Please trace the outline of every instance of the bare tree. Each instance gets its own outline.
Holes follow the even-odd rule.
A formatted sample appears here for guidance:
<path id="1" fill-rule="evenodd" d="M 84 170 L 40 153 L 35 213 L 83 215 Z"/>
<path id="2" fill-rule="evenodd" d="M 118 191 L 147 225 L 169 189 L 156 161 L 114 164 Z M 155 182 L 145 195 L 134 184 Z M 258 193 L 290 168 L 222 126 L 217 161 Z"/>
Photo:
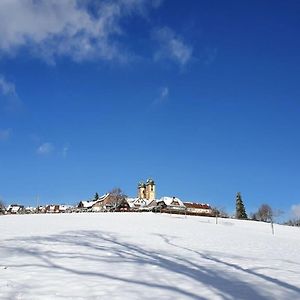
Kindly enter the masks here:
<path id="1" fill-rule="evenodd" d="M 259 211 L 255 214 L 257 219 L 257 220 L 265 222 L 272 222 L 274 214 L 272 208 L 267 204 L 262 204 L 258 210 Z"/>
<path id="2" fill-rule="evenodd" d="M 120 188 L 113 188 L 109 193 L 110 200 L 109 202 L 113 209 L 116 209 L 127 197 Z"/>
<path id="3" fill-rule="evenodd" d="M 274 220 L 277 216 L 278 217 L 283 214 L 283 211 L 279 210 L 275 210 L 271 208 L 268 204 L 262 204 L 255 215 L 258 221 L 269 222 L 271 225 L 272 234 L 274 235 Z"/>
<path id="4" fill-rule="evenodd" d="M 293 226 L 300 227 L 300 218 L 298 219 L 291 219 L 285 222 L 284 225 Z"/>

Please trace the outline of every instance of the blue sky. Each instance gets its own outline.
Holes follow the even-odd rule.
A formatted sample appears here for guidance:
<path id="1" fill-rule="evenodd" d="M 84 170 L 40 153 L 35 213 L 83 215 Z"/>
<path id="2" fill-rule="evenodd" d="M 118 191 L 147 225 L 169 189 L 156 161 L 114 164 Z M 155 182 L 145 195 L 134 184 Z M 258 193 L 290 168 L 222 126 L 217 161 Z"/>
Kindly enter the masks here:
<path id="1" fill-rule="evenodd" d="M 300 142 L 299 138 L 300 122 L 300 39 L 300 3 L 296 1 L 213 1 L 141 0 L 98 1 L 12 0 L 0 2 L 0 196 L 8 204 L 14 202 L 30 205 L 35 204 L 36 195 L 40 196 L 40 203 L 76 203 L 93 195 L 97 191 L 100 195 L 115 187 L 121 187 L 129 196 L 135 196 L 137 183 L 150 177 L 156 181 L 158 196 L 173 195 L 185 200 L 209 203 L 224 208 L 230 213 L 234 210 L 236 192 L 241 192 L 248 213 L 255 211 L 261 203 L 269 203 L 272 207 L 285 211 L 285 218 L 300 213 Z"/>

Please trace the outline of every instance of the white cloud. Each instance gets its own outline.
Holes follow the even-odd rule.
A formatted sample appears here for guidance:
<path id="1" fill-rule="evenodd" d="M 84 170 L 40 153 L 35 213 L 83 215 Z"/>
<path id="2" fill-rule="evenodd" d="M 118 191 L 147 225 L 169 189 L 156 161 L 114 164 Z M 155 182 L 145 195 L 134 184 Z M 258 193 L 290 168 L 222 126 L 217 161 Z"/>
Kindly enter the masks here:
<path id="1" fill-rule="evenodd" d="M 45 155 L 51 153 L 54 149 L 54 147 L 52 143 L 47 142 L 42 144 L 37 148 L 37 153 L 41 155 Z"/>
<path id="2" fill-rule="evenodd" d="M 169 88 L 167 87 L 163 87 L 161 90 L 160 97 L 162 99 L 166 99 L 164 98 L 168 97 L 169 93 Z"/>
<path id="3" fill-rule="evenodd" d="M 292 208 L 291 208 L 293 216 L 297 218 L 300 217 L 300 204 L 296 204 L 298 205 L 292 205 Z"/>
<path id="4" fill-rule="evenodd" d="M 9 138 L 11 135 L 12 130 L 10 129 L 0 129 L 0 141 L 3 141 L 9 139 Z"/>
<path id="5" fill-rule="evenodd" d="M 16 94 L 15 85 L 12 83 L 6 80 L 3 75 L 0 74 L 0 93 L 6 96 L 16 96 Z"/>
<path id="6" fill-rule="evenodd" d="M 0 53 L 9 54 L 16 51 L 21 47 L 27 46 L 36 55 L 41 56 L 51 62 L 55 62 L 56 57 L 65 56 L 71 57 L 75 61 L 95 59 L 112 60 L 126 60 L 123 47 L 118 44 L 116 37 L 124 34 L 120 24 L 121 20 L 132 15 L 144 15 L 149 9 L 158 7 L 162 1 L 156 0 L 119 0 L 103 1 L 81 0 L 0 0 Z"/>
<path id="7" fill-rule="evenodd" d="M 167 100 L 169 96 L 169 89 L 166 85 L 165 87 L 162 87 L 159 92 L 159 95 L 153 102 L 154 105 L 158 105 L 161 104 Z"/>
<path id="8" fill-rule="evenodd" d="M 156 52 L 154 56 L 154 60 L 166 59 L 170 59 L 174 61 L 182 66 L 187 64 L 191 59 L 193 50 L 191 46 L 185 43 L 181 37 L 177 35 L 174 31 L 167 27 L 163 27 L 158 29 L 154 31 L 153 36 L 154 39 L 159 42 L 160 48 Z"/>
<path id="9" fill-rule="evenodd" d="M 22 102 L 19 98 L 16 91 L 15 84 L 7 80 L 4 76 L 0 74 L 0 95 L 4 96 L 3 99 L 0 99 L 1 100 L 0 105 L 3 106 L 6 111 L 18 111 L 22 106 Z M 1 24 L 1 19 L 0 22 Z"/>

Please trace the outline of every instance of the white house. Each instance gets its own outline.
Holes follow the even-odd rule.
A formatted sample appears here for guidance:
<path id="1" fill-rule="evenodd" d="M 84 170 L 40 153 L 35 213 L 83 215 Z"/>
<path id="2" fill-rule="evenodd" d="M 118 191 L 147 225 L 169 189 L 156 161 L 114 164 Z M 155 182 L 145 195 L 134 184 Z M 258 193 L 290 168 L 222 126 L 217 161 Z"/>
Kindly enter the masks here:
<path id="1" fill-rule="evenodd" d="M 107 199 L 110 194 L 108 193 L 100 197 L 98 198 L 100 199 L 94 200 L 80 201 L 79 206 L 78 204 L 78 209 L 81 211 L 90 211 L 97 212 L 102 210 L 103 208 L 104 203 L 106 199 Z"/>

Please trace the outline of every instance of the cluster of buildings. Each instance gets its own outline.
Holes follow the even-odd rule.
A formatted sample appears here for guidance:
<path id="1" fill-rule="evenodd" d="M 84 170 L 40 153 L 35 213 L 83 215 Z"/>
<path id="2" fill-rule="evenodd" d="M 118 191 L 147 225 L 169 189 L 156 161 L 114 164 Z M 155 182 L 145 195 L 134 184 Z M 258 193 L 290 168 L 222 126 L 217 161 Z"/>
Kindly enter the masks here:
<path id="1" fill-rule="evenodd" d="M 22 205 L 16 204 L 12 204 L 2 210 L 2 214 L 24 214 L 45 213 L 62 213 L 71 212 L 73 211 L 73 207 L 69 205 L 52 205 L 54 204 L 49 205 L 34 207 L 25 207 Z"/>
<path id="2" fill-rule="evenodd" d="M 159 199 L 156 199 L 156 187 L 155 182 L 151 179 L 149 179 L 145 182 L 140 182 L 138 185 L 137 197 L 135 198 L 126 197 L 120 194 L 112 192 L 92 200 L 80 201 L 77 206 L 59 205 L 52 205 L 40 206 L 36 208 L 30 207 L 25 208 L 24 206 L 15 204 L 7 206 L 5 213 L 8 214 L 43 213 L 55 213 L 104 212 L 143 212 L 147 211 L 158 212 L 164 212 L 178 214 L 202 215 L 211 216 L 213 212 L 209 204 L 205 204 L 190 202 L 184 202 L 176 197 L 163 197 Z"/>

